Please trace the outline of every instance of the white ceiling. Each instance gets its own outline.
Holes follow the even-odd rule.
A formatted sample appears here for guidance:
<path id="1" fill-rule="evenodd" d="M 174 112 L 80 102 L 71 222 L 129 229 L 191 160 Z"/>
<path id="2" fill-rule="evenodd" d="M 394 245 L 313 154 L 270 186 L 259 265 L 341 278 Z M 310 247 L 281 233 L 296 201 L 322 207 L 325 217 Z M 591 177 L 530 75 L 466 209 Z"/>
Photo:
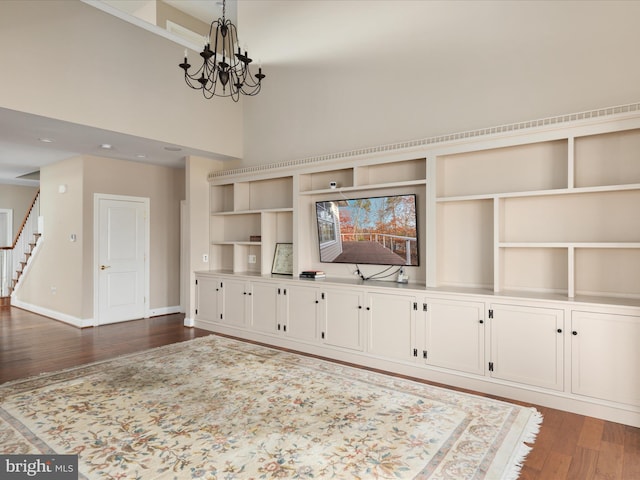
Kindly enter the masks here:
<path id="1" fill-rule="evenodd" d="M 626 34 L 619 28 L 611 28 L 621 22 L 620 4 L 628 8 L 629 3 L 612 1 L 490 0 L 485 1 L 395 0 L 240 0 L 236 6 L 228 1 L 227 10 L 237 14 L 241 45 L 246 44 L 253 59 L 262 62 L 267 74 L 269 66 L 284 65 L 314 66 L 320 68 L 358 68 L 362 65 L 397 69 L 400 81 L 405 67 L 420 62 L 442 76 L 456 64 L 489 65 L 497 59 L 515 59 L 527 68 L 527 59 L 555 58 L 557 62 L 571 61 L 574 52 L 588 52 L 590 48 L 599 48 L 599 39 Z M 190 151 L 168 152 L 162 143 L 0 109 L 0 182 L 6 183 L 17 175 L 36 170 L 41 166 L 77 154 L 93 154 L 136 161 L 149 161 L 137 158 L 136 154 L 144 154 L 155 163 L 180 167 L 185 155 L 207 153 Z M 164 0 L 210 23 L 220 9 L 215 0 Z M 111 152 L 97 149 L 100 143 L 111 143 L 117 147 Z M 55 138 L 55 142 L 45 145 L 37 140 L 43 136 Z"/>
<path id="2" fill-rule="evenodd" d="M 40 167 L 78 155 L 92 155 L 178 168 L 184 167 L 184 157 L 189 155 L 210 156 L 210 152 L 178 146 L 161 142 L 29 114 L 0 108 L 0 184 L 35 185 L 39 184 L 37 174 L 35 180 L 30 178 L 18 178 L 39 171 Z M 109 150 L 101 148 L 104 143 L 114 147 Z M 47 144 L 40 139 L 48 139 L 53 141 Z"/>
<path id="3" fill-rule="evenodd" d="M 37 185 L 39 168 L 77 155 L 93 155 L 178 168 L 184 167 L 184 158 L 189 155 L 212 156 L 210 152 L 165 143 L 124 134 L 6 109 L 0 107 L 0 184 Z M 222 11 L 214 0 L 169 0 L 168 2 L 190 14 L 203 15 L 210 23 L 211 12 Z M 115 0 L 123 7 L 139 7 L 149 0 Z M 110 151 L 99 147 L 104 143 L 114 146 Z M 51 139 L 52 143 L 44 143 L 39 139 Z M 221 158 L 219 154 L 214 158 Z"/>

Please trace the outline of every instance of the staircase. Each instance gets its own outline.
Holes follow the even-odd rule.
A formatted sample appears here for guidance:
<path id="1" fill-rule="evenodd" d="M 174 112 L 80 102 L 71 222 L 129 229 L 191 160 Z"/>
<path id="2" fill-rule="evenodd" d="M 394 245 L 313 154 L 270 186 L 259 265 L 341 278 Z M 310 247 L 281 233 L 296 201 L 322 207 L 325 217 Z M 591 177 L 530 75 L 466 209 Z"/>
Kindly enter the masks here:
<path id="1" fill-rule="evenodd" d="M 38 192 L 35 197 L 27 214 L 19 230 L 13 245 L 9 247 L 2 247 L 0 254 L 0 306 L 5 306 L 10 305 L 10 296 L 14 292 L 29 264 L 36 249 L 41 236 L 39 229 L 38 221 L 40 209 L 40 198 Z"/>
<path id="2" fill-rule="evenodd" d="M 33 241 L 26 243 L 27 247 L 22 256 L 23 260 L 19 261 L 15 270 L 15 275 L 9 288 L 9 293 L 11 294 L 15 288 L 24 272 L 26 267 L 29 263 L 30 259 L 41 236 L 41 233 L 33 233 Z"/>

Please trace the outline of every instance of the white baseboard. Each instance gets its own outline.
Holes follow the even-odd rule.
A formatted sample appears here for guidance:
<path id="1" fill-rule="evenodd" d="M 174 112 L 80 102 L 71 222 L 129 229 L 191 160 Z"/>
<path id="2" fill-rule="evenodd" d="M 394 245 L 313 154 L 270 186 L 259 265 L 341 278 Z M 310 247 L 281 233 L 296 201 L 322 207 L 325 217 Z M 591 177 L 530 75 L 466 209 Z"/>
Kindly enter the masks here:
<path id="1" fill-rule="evenodd" d="M 13 297 L 11 299 L 11 305 L 35 313 L 81 328 L 91 327 L 95 326 L 93 318 L 83 319 L 59 312 L 35 305 L 23 302 Z M 180 313 L 180 306 L 172 306 L 168 307 L 165 307 L 153 309 L 149 311 L 149 317 L 179 313 Z"/>
<path id="2" fill-rule="evenodd" d="M 180 313 L 181 308 L 178 304 L 178 306 L 173 306 L 156 308 L 152 309 L 149 310 L 148 315 L 150 317 Z"/>
<path id="3" fill-rule="evenodd" d="M 83 319 L 35 305 L 33 305 L 17 300 L 14 296 L 11 299 L 11 305 L 25 310 L 57 320 L 74 326 L 80 328 L 90 327 L 94 326 L 94 322 L 92 318 L 87 319 Z"/>

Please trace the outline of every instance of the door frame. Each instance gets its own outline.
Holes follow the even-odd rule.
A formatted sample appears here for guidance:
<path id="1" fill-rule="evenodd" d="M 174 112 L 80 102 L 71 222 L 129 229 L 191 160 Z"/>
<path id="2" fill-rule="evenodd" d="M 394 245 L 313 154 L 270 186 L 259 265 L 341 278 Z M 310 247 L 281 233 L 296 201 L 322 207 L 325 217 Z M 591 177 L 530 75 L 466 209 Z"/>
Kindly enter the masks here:
<path id="1" fill-rule="evenodd" d="M 93 259 L 92 263 L 93 275 L 93 326 L 100 326 L 99 269 L 99 249 L 100 201 L 105 200 L 126 201 L 142 203 L 145 210 L 145 219 L 144 223 L 145 235 L 145 243 L 144 247 L 145 255 L 144 278 L 144 318 L 149 318 L 150 314 L 149 299 L 150 257 L 150 198 L 146 197 L 140 197 L 108 194 L 94 193 L 93 226 Z"/>
<path id="2" fill-rule="evenodd" d="M 0 246 L 6 246 L 1 244 L 7 242 L 7 246 L 12 246 L 14 240 L 13 223 L 13 209 L 0 208 L 0 213 L 7 215 L 7 230 L 6 239 L 0 239 Z"/>

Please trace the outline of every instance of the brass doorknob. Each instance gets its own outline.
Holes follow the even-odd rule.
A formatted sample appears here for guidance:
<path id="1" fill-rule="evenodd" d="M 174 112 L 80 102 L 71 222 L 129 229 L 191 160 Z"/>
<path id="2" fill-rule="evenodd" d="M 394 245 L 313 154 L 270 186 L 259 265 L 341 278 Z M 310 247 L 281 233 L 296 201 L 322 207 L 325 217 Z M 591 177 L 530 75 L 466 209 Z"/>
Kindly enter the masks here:
<path id="1" fill-rule="evenodd" d="M 104 269 L 110 268 L 110 266 L 102 265 L 100 267 L 101 270 L 106 270 Z"/>

